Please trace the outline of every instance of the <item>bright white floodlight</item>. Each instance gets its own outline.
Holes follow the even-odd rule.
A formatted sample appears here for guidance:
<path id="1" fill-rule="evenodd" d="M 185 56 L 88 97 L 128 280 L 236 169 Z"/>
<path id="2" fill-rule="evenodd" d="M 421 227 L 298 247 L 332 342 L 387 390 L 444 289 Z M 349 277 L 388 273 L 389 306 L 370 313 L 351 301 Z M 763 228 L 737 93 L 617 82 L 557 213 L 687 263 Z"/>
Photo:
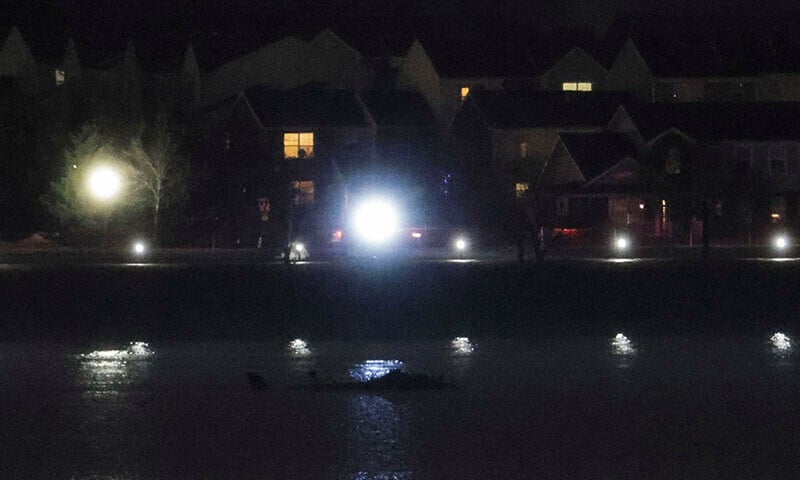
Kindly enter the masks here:
<path id="1" fill-rule="evenodd" d="M 305 247 L 303 243 L 295 243 L 294 246 L 295 251 L 299 253 L 301 253 L 305 251 Z"/>
<path id="2" fill-rule="evenodd" d="M 135 241 L 133 245 L 133 251 L 135 254 L 140 256 L 145 254 L 146 250 L 146 245 L 141 241 Z"/>
<path id="3" fill-rule="evenodd" d="M 462 237 L 458 237 L 460 238 L 457 238 L 454 244 L 456 249 L 460 252 L 463 252 L 467 247 L 467 240 Z"/>
<path id="4" fill-rule="evenodd" d="M 384 199 L 373 199 L 364 202 L 357 207 L 354 213 L 353 224 L 357 237 L 363 241 L 373 244 L 380 244 L 389 241 L 397 231 L 399 226 L 399 217 L 396 208 Z"/>
<path id="5" fill-rule="evenodd" d="M 102 201 L 109 200 L 116 196 L 121 189 L 122 181 L 118 172 L 112 168 L 107 166 L 101 166 L 93 170 L 89 175 L 88 184 L 90 191 L 95 198 Z"/>
<path id="6" fill-rule="evenodd" d="M 619 236 L 615 241 L 615 245 L 618 251 L 624 251 L 628 249 L 630 245 L 630 242 L 628 238 L 624 236 Z"/>
<path id="7" fill-rule="evenodd" d="M 789 245 L 789 241 L 786 235 L 778 235 L 774 240 L 774 246 L 779 250 L 785 250 Z"/>

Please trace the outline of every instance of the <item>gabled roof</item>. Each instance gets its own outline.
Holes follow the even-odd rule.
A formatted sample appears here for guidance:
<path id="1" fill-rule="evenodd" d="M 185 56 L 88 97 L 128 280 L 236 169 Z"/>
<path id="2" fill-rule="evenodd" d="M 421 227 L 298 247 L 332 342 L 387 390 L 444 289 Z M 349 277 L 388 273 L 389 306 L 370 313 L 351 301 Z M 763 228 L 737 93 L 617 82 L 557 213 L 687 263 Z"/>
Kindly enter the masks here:
<path id="1" fill-rule="evenodd" d="M 644 139 L 650 140 L 667 130 L 674 128 L 695 139 L 714 140 L 800 140 L 800 102 L 750 103 L 727 102 L 715 103 L 676 103 L 627 104 L 625 108 L 633 119 Z"/>
<path id="2" fill-rule="evenodd" d="M 353 92 L 342 90 L 332 90 L 310 87 L 305 87 L 289 90 L 278 90 L 259 87 L 250 87 L 243 93 L 262 125 L 269 128 L 298 127 L 308 128 L 327 127 L 368 127 L 369 123 L 360 100 Z"/>
<path id="3" fill-rule="evenodd" d="M 608 74 L 608 70 L 584 50 L 579 47 L 574 47 L 562 58 L 549 68 L 545 74 L 555 74 L 565 70 L 569 71 L 577 67 L 587 74 L 594 75 L 600 75 L 604 76 Z"/>
<path id="4" fill-rule="evenodd" d="M 363 99 L 371 115 L 378 126 L 397 126 L 423 128 L 433 128 L 436 124 L 436 118 L 427 101 L 420 93 L 411 91 L 383 90 L 376 90 L 364 94 Z"/>
<path id="5" fill-rule="evenodd" d="M 637 191 L 645 189 L 653 183 L 653 177 L 650 171 L 644 167 L 637 161 L 631 157 L 626 156 L 594 178 L 586 184 L 585 189 L 596 192 L 601 191 L 611 191 L 618 193 Z"/>
<path id="6" fill-rule="evenodd" d="M 652 80 L 652 74 L 645 60 L 640 53 L 633 41 L 629 38 L 625 43 L 620 51 L 609 72 L 606 81 L 608 86 L 625 86 L 630 85 L 632 75 L 639 75 L 648 77 Z"/>
<path id="7" fill-rule="evenodd" d="M 585 134 L 575 133 L 563 133 L 559 135 L 566 149 L 580 169 L 587 181 L 591 181 L 626 157 L 636 158 L 637 152 L 635 145 L 623 134 L 606 132 Z"/>
<path id="8" fill-rule="evenodd" d="M 625 97 L 620 95 L 602 92 L 592 92 L 591 94 L 535 91 L 492 91 L 475 89 L 471 91 L 467 101 L 471 101 L 489 127 L 501 129 L 544 128 L 564 129 L 577 128 L 602 128 L 606 126 Z"/>

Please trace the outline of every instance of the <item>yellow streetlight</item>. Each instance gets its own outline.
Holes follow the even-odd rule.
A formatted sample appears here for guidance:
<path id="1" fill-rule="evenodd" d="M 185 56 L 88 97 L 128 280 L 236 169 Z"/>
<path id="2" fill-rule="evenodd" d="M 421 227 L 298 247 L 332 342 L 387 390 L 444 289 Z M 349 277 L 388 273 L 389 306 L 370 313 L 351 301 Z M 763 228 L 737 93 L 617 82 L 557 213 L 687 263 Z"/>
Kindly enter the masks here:
<path id="1" fill-rule="evenodd" d="M 88 177 L 88 186 L 91 193 L 97 200 L 104 201 L 109 201 L 116 197 L 122 187 L 122 178 L 116 169 L 108 166 L 98 166 L 91 171 Z"/>

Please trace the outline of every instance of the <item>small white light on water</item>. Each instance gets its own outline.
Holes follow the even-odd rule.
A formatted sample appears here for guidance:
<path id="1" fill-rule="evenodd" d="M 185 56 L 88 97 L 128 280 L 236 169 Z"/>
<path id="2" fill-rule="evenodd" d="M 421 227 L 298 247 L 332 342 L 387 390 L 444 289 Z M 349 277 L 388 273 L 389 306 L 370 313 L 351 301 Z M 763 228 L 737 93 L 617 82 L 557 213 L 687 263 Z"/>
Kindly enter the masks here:
<path id="1" fill-rule="evenodd" d="M 770 340 L 774 348 L 781 351 L 787 351 L 791 350 L 792 346 L 791 340 L 788 336 L 780 332 L 776 332 L 778 333 L 773 334 Z"/>
<path id="2" fill-rule="evenodd" d="M 455 354 L 462 355 L 467 355 L 471 354 L 475 350 L 473 345 L 468 337 L 456 337 L 451 341 L 451 345 Z"/>
<path id="3" fill-rule="evenodd" d="M 139 341 L 135 341 L 130 343 L 127 349 L 123 350 L 103 350 L 90 352 L 89 354 L 82 354 L 81 357 L 90 359 L 105 360 L 115 360 L 140 359 L 148 357 L 154 354 L 154 350 L 151 350 L 148 343 Z"/>
<path id="4" fill-rule="evenodd" d="M 382 377 L 392 371 L 399 370 L 403 368 L 403 362 L 399 360 L 366 360 L 365 362 L 354 366 L 350 371 L 350 377 L 357 381 L 363 382 Z"/>
<path id="5" fill-rule="evenodd" d="M 612 352 L 616 355 L 628 355 L 635 354 L 635 349 L 632 344 L 631 340 L 622 333 L 617 333 L 612 340 Z"/>
<path id="6" fill-rule="evenodd" d="M 308 347 L 307 342 L 303 340 L 298 338 L 293 340 L 289 344 L 289 348 L 292 354 L 300 356 L 305 356 L 311 354 L 311 350 Z"/>

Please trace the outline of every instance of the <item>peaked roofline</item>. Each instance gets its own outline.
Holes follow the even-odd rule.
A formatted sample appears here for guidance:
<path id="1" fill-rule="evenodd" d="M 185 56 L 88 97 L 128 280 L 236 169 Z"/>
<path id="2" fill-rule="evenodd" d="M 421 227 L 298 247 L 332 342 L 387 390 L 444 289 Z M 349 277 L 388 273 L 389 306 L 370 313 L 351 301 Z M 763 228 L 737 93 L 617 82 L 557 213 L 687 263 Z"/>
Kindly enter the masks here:
<path id="1" fill-rule="evenodd" d="M 586 183 L 587 187 L 592 185 L 599 179 L 607 175 L 621 164 L 627 160 L 634 161 L 639 168 L 643 167 L 640 162 L 629 155 L 625 155 L 617 162 L 612 165 L 604 171 L 596 176 L 591 180 Z"/>

